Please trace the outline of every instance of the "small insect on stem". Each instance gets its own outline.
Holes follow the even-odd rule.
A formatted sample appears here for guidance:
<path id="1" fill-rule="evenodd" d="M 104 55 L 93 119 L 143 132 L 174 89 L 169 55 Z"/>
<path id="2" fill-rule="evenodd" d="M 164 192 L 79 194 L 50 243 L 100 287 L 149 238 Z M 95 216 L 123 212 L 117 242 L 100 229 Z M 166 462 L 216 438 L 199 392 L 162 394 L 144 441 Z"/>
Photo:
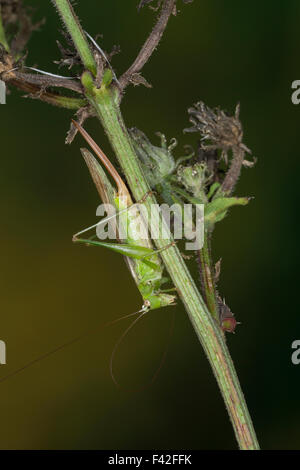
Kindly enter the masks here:
<path id="1" fill-rule="evenodd" d="M 221 300 L 219 297 L 218 302 L 219 306 L 220 318 L 221 327 L 223 332 L 234 333 L 237 325 L 241 322 L 237 322 L 234 315 L 226 304 L 225 300 Z"/>

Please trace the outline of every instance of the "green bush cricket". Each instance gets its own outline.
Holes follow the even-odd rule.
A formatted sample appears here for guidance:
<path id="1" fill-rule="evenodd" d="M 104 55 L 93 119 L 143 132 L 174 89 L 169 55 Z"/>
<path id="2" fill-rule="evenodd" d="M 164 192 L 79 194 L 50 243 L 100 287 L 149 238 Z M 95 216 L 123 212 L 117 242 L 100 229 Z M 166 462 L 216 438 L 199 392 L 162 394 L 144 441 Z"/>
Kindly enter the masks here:
<path id="1" fill-rule="evenodd" d="M 168 280 L 163 275 L 163 266 L 159 257 L 159 250 L 154 250 L 147 233 L 147 238 L 137 239 L 137 231 L 140 232 L 141 217 L 137 217 L 137 211 L 130 210 L 135 206 L 132 200 L 129 192 L 124 182 L 110 161 L 100 148 L 78 122 L 73 121 L 73 123 L 93 150 L 112 177 L 117 187 L 117 192 L 113 188 L 101 167 L 91 154 L 85 149 L 81 149 L 94 182 L 102 200 L 102 202 L 112 204 L 119 213 L 119 217 L 122 217 L 122 222 L 126 227 L 127 239 L 120 243 L 116 243 L 77 238 L 81 231 L 73 237 L 74 241 L 108 248 L 125 256 L 127 264 L 129 268 L 143 299 L 143 305 L 140 312 L 146 312 L 150 310 L 175 304 L 176 295 L 171 295 L 160 289 L 162 284 Z M 167 245 L 164 249 L 168 249 Z"/>
<path id="2" fill-rule="evenodd" d="M 159 257 L 159 250 L 154 251 L 149 238 L 138 240 L 132 236 L 137 222 L 136 211 L 129 210 L 135 206 L 126 186 L 119 174 L 106 156 L 93 140 L 79 124 L 73 121 L 76 126 L 95 152 L 114 180 L 118 188 L 118 192 L 114 189 L 102 167 L 88 150 L 82 148 L 81 151 L 102 201 L 107 207 L 114 206 L 120 215 L 125 214 L 122 218 L 127 225 L 129 235 L 127 243 L 115 243 L 96 241 L 89 239 L 81 239 L 74 236 L 74 241 L 108 248 L 124 256 L 131 273 L 143 298 L 142 308 L 138 311 L 109 322 L 102 326 L 103 328 L 140 313 L 141 315 L 136 318 L 125 331 L 117 342 L 113 351 L 110 362 L 110 368 L 111 376 L 115 384 L 119 385 L 114 376 L 113 369 L 113 360 L 118 347 L 128 332 L 144 314 L 151 310 L 170 305 L 175 305 L 176 296 L 168 294 L 160 289 L 161 285 L 169 280 L 163 276 L 163 267 Z M 4 381 L 42 360 L 79 341 L 95 331 L 94 327 L 70 341 L 48 352 L 1 378 L 0 383 Z M 105 220 L 117 215 L 109 215 Z"/>

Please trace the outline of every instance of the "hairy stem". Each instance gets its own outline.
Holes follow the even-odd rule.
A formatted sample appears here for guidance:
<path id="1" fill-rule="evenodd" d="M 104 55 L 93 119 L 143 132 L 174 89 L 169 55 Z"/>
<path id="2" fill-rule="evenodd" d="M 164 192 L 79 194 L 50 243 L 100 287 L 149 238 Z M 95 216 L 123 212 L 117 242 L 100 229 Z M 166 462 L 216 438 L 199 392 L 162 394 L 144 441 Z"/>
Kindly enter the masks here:
<path id="1" fill-rule="evenodd" d="M 61 16 L 62 19 L 73 41 L 75 46 L 86 69 L 93 73 L 94 77 L 96 74 L 96 63 L 92 53 L 89 47 L 86 37 L 78 19 L 69 0 L 52 0 Z"/>
<path id="2" fill-rule="evenodd" d="M 65 78 L 58 78 L 45 75 L 26 73 L 16 71 L 15 73 L 16 79 L 25 83 L 31 83 L 31 84 L 46 88 L 47 87 L 59 87 L 68 89 L 76 92 L 80 94 L 82 93 L 82 89 L 80 83 L 77 81 L 70 80 Z"/>
<path id="3" fill-rule="evenodd" d="M 151 56 L 154 51 L 157 47 L 160 41 L 166 27 L 169 19 L 174 9 L 175 5 L 175 0 L 164 0 L 158 20 L 152 31 L 142 47 L 140 51 L 133 64 L 129 68 L 121 77 L 119 81 L 122 89 L 123 89 L 130 83 L 131 77 L 135 74 L 140 72 L 144 66 Z"/>
<path id="4" fill-rule="evenodd" d="M 15 79 L 13 79 L 8 82 L 11 86 L 12 85 L 21 90 L 29 93 L 29 97 L 38 99 L 47 103 L 51 104 L 55 106 L 61 107 L 73 110 L 77 110 L 83 107 L 87 104 L 87 101 L 84 99 L 77 98 L 60 95 L 50 92 L 48 92 L 39 87 L 38 86 Z"/>
<path id="5" fill-rule="evenodd" d="M 212 263 L 210 251 L 210 244 L 209 233 L 206 232 L 205 234 L 203 247 L 197 253 L 198 257 L 198 261 L 199 269 L 201 284 L 201 291 L 209 311 L 213 316 L 218 323 L 219 321 L 219 317 L 214 278 L 212 270 Z"/>
<path id="6" fill-rule="evenodd" d="M 242 148 L 238 147 L 233 147 L 233 156 L 230 167 L 226 174 L 225 178 L 222 185 L 218 191 L 223 194 L 230 195 L 233 191 L 240 175 L 244 159 L 245 152 Z"/>

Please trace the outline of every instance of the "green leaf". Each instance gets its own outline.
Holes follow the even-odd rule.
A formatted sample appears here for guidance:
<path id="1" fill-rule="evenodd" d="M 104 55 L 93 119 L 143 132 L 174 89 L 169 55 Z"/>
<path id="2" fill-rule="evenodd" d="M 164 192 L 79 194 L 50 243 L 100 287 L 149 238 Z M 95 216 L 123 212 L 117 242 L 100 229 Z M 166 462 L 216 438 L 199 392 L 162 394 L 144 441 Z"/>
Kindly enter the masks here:
<path id="1" fill-rule="evenodd" d="M 228 209 L 234 206 L 244 206 L 248 204 L 250 198 L 244 197 L 232 197 L 228 198 L 224 197 L 220 197 L 205 205 L 205 222 L 206 228 L 212 228 L 215 223 L 220 221 L 226 216 Z"/>

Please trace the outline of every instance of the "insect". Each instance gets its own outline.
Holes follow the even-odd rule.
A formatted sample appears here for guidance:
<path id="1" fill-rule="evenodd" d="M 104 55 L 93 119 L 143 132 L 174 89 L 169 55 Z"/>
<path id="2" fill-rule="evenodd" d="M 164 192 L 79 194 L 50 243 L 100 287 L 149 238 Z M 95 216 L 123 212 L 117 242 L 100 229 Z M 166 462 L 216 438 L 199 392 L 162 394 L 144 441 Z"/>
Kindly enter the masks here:
<path id="1" fill-rule="evenodd" d="M 241 322 L 237 322 L 234 315 L 226 304 L 224 298 L 223 300 L 219 297 L 218 296 L 218 301 L 220 316 L 221 327 L 223 332 L 234 333 L 237 325 Z"/>
<path id="2" fill-rule="evenodd" d="M 138 311 L 109 322 L 102 326 L 102 328 L 112 325 L 124 319 L 140 314 L 123 333 L 116 344 L 112 353 L 110 364 L 111 375 L 114 382 L 119 385 L 114 376 L 113 369 L 113 362 L 115 354 L 121 342 L 130 330 L 144 314 L 151 310 L 170 305 L 175 305 L 176 296 L 163 291 L 160 287 L 169 280 L 163 276 L 163 267 L 159 257 L 160 250 L 154 250 L 148 238 L 135 240 L 134 234 L 137 222 L 136 211 L 130 211 L 135 206 L 125 184 L 113 165 L 93 140 L 79 124 L 73 121 L 74 124 L 93 149 L 116 183 L 118 191 L 114 189 L 102 167 L 88 150 L 82 149 L 82 153 L 103 203 L 113 205 L 123 216 L 123 220 L 127 227 L 129 235 L 125 243 L 115 243 L 96 241 L 89 239 L 81 239 L 76 236 L 72 238 L 76 242 L 81 242 L 105 247 L 124 255 L 128 266 L 142 296 L 143 300 L 142 308 Z M 4 381 L 42 360 L 81 340 L 95 331 L 95 326 L 89 330 L 72 340 L 52 350 L 0 379 L 0 383 Z M 164 354 L 160 367 L 164 359 Z M 157 375 L 158 370 L 153 377 Z"/>
<path id="3" fill-rule="evenodd" d="M 101 167 L 91 154 L 84 148 L 82 152 L 94 182 L 103 202 L 112 204 L 118 212 L 122 222 L 126 229 L 126 239 L 121 243 L 117 243 L 87 239 L 77 238 L 81 231 L 73 237 L 73 241 L 93 245 L 105 247 L 125 256 L 126 261 L 130 271 L 143 298 L 143 305 L 140 312 L 146 312 L 150 310 L 175 304 L 176 296 L 166 292 L 175 289 L 162 290 L 161 286 L 169 280 L 163 276 L 163 266 L 159 256 L 159 252 L 169 247 L 169 245 L 160 250 L 154 250 L 151 244 L 149 237 L 137 238 L 137 234 L 140 230 L 141 218 L 137 216 L 137 211 L 131 211 L 132 208 L 136 209 L 126 185 L 117 171 L 110 161 L 100 148 L 84 129 L 81 125 L 74 121 L 72 121 L 74 125 L 79 131 L 98 157 L 113 179 L 117 187 L 117 191 L 113 188 Z"/>

